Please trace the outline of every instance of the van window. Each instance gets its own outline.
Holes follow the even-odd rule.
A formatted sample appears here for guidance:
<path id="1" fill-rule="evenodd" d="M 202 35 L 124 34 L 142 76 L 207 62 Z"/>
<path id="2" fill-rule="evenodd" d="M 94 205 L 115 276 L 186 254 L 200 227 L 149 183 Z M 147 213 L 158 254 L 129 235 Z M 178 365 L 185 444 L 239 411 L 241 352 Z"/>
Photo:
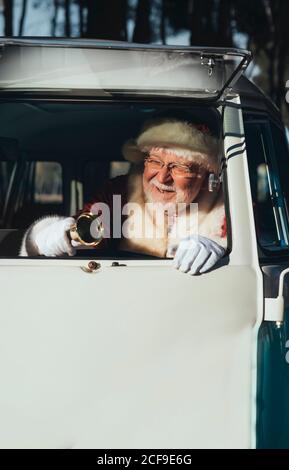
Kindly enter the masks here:
<path id="1" fill-rule="evenodd" d="M 56 204 L 60 204 L 63 202 L 62 181 L 62 169 L 60 164 L 56 162 L 36 162 L 35 167 L 34 192 L 34 202 L 36 203 L 47 204 L 51 203 Z"/>
<path id="2" fill-rule="evenodd" d="M 6 197 L 12 177 L 13 171 L 15 167 L 15 163 L 12 161 L 0 161 L 0 219 L 2 219 L 5 205 Z"/>
<path id="3" fill-rule="evenodd" d="M 246 146 L 248 158 L 250 179 L 255 221 L 258 241 L 263 248 L 270 250 L 279 250 L 288 247 L 289 243 L 288 230 L 288 216 L 286 196 L 284 191 L 285 173 L 288 179 L 288 167 L 289 161 L 287 151 L 285 147 L 282 163 L 279 156 L 280 151 L 279 146 L 282 145 L 281 136 L 281 132 L 275 137 L 276 125 L 268 121 L 248 117 L 245 121 L 245 126 Z"/>
<path id="4" fill-rule="evenodd" d="M 6 162 L 2 160 L 0 168 L 1 196 L 1 228 L 9 230 L 20 229 L 25 229 L 35 220 L 41 217 L 55 213 L 63 214 L 63 175 L 61 164 L 57 162 L 27 161 Z"/>
<path id="5" fill-rule="evenodd" d="M 2 186 L 2 200 L 6 200 L 0 234 L 0 257 L 11 256 L 18 256 L 24 234 L 31 224 L 51 215 L 77 217 L 81 211 L 90 212 L 95 203 L 105 203 L 107 211 L 100 212 L 106 220 L 107 233 L 103 245 L 94 249 L 85 246 L 78 250 L 75 256 L 92 258 L 91 256 L 121 258 L 129 256 L 133 258 L 162 257 L 167 253 L 168 244 L 165 236 L 170 233 L 161 218 L 158 222 L 167 231 L 156 244 L 157 252 L 151 240 L 153 231 L 144 227 L 151 222 L 125 206 L 129 191 L 136 189 L 129 194 L 139 205 L 140 213 L 143 209 L 143 181 L 141 175 L 143 171 L 143 161 L 131 165 L 123 152 L 123 145 L 134 140 L 146 122 L 156 116 L 171 116 L 172 111 L 177 117 L 199 123 L 205 123 L 216 138 L 221 132 L 221 115 L 215 108 L 180 104 L 173 110 L 170 104 L 121 103 L 79 102 L 42 102 L 35 99 L 32 105 L 23 102 L 0 105 L 0 129 L 11 123 L 9 130 L 9 139 L 0 136 L 0 161 L 14 161 L 15 170 L 12 174 L 10 189 L 8 189 L 7 164 L 0 166 L 0 174 L 5 182 Z M 127 241 L 130 237 L 136 239 L 136 243 Z M 176 225 L 175 231 L 185 229 Z M 175 250 L 173 240 L 169 249 Z M 219 227 L 222 234 L 224 227 Z M 129 173 L 131 178 L 124 177 Z M 155 237 L 160 235 L 154 232 Z"/>
<path id="6" fill-rule="evenodd" d="M 274 148 L 275 153 L 278 164 L 281 169 L 280 174 L 281 183 L 283 192 L 287 218 L 289 221 L 289 159 L 288 144 L 286 136 L 283 130 L 275 124 L 271 123 L 272 136 Z"/>
<path id="7" fill-rule="evenodd" d="M 117 161 L 114 161 L 110 162 L 110 178 L 113 178 L 118 176 L 127 174 L 129 172 L 130 164 L 129 162 Z"/>

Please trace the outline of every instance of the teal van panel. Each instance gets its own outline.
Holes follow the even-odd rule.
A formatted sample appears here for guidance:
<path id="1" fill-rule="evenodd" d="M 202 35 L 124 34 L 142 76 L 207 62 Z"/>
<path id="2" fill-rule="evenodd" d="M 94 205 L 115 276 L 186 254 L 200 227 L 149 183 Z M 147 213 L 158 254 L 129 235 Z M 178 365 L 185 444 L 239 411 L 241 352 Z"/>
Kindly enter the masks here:
<path id="1" fill-rule="evenodd" d="M 289 349 L 286 345 L 286 342 L 289 338 L 289 309 L 285 310 L 285 321 L 280 327 L 274 322 L 264 322 L 260 328 L 258 338 L 258 351 L 257 362 L 258 366 L 257 379 L 257 448 L 263 449 L 267 448 L 272 449 L 289 449 Z"/>

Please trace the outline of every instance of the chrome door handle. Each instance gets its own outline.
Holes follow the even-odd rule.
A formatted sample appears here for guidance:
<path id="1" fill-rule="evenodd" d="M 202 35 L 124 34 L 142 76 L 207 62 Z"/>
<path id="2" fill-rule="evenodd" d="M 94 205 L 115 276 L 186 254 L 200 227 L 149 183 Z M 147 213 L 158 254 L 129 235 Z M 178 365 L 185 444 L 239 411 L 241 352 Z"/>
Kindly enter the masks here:
<path id="1" fill-rule="evenodd" d="M 89 273 L 94 273 L 99 269 L 101 268 L 101 264 L 94 261 L 89 261 L 87 266 L 82 266 L 81 268 L 84 272 Z"/>

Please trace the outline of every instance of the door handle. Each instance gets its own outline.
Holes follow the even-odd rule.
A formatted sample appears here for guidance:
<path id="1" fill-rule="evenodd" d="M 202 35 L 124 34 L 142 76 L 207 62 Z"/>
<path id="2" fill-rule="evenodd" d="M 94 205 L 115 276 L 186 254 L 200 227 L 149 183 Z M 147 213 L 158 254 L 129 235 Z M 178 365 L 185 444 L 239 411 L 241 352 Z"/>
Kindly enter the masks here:
<path id="1" fill-rule="evenodd" d="M 284 322 L 284 298 L 283 294 L 284 284 L 284 279 L 285 275 L 289 273 L 289 267 L 281 272 L 279 279 L 279 285 L 278 294 L 276 298 L 265 298 L 265 313 L 264 317 L 265 321 L 274 321 L 280 323 Z"/>
<path id="2" fill-rule="evenodd" d="M 101 268 L 101 264 L 94 261 L 90 261 L 87 266 L 82 266 L 81 268 L 84 272 L 89 273 L 94 273 L 99 269 Z"/>

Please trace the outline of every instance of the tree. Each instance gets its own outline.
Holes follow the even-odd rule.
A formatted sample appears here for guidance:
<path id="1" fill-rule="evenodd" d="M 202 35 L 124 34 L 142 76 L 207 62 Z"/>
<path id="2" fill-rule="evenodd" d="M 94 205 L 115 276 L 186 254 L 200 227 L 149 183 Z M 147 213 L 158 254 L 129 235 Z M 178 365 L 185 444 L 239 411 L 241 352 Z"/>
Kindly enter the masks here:
<path id="1" fill-rule="evenodd" d="M 66 0 L 64 1 L 65 17 L 65 35 L 66 37 L 70 37 L 71 35 L 71 31 L 70 14 L 70 0 Z"/>
<path id="2" fill-rule="evenodd" d="M 54 14 L 52 18 L 51 27 L 51 35 L 52 37 L 56 36 L 56 32 L 57 20 L 59 8 L 59 2 L 58 0 L 54 0 L 53 2 L 54 6 Z"/>
<path id="3" fill-rule="evenodd" d="M 223 46 L 228 47 L 233 45 L 233 0 L 167 0 L 166 13 L 172 32 L 176 33 L 182 30 L 189 30 L 191 34 L 190 37 L 190 44 L 196 46 Z"/>
<path id="4" fill-rule="evenodd" d="M 259 0 L 257 3 L 250 0 L 234 0 L 235 8 L 236 28 L 248 35 L 248 48 L 254 52 L 254 60 L 261 72 L 255 80 L 271 97 L 278 107 L 282 108 L 289 107 L 285 101 L 285 91 L 286 73 L 288 72 L 289 46 L 288 18 L 289 16 L 289 2 L 286 0 Z"/>
<path id="5" fill-rule="evenodd" d="M 5 0 L 3 2 L 4 6 L 4 10 L 5 30 L 5 36 L 13 36 L 13 16 L 14 4 L 13 0 Z"/>
<path id="6" fill-rule="evenodd" d="M 18 35 L 21 36 L 23 35 L 24 25 L 25 18 L 27 9 L 27 0 L 22 0 L 22 8 L 20 20 L 19 25 Z"/>
<path id="7" fill-rule="evenodd" d="M 191 45 L 200 46 L 210 46 L 229 47 L 233 45 L 233 41 L 232 4 L 233 0 L 191 0 L 189 3 L 189 9 L 191 20 Z"/>
<path id="8" fill-rule="evenodd" d="M 215 40 L 215 45 L 220 46 L 233 47 L 233 0 L 219 0 L 218 6 L 217 23 L 216 33 Z"/>
<path id="9" fill-rule="evenodd" d="M 138 0 L 138 4 L 137 4 L 135 24 L 133 35 L 133 42 L 142 43 L 147 43 L 151 42 L 152 34 L 150 19 L 151 7 L 151 0 Z"/>
<path id="10" fill-rule="evenodd" d="M 161 18 L 160 23 L 160 34 L 162 42 L 165 46 L 166 42 L 166 27 L 167 9 L 167 0 L 161 0 L 161 10 L 160 14 Z"/>
<path id="11" fill-rule="evenodd" d="M 79 33 L 81 37 L 85 35 L 84 15 L 84 1 L 80 0 L 78 1 L 79 15 Z"/>
<path id="12" fill-rule="evenodd" d="M 127 38 L 126 20 L 127 4 L 127 0 L 87 0 L 87 26 L 86 37 L 111 40 L 126 40 Z"/>
<path id="13" fill-rule="evenodd" d="M 167 0 L 166 7 L 166 14 L 169 26 L 170 26 L 172 34 L 179 32 L 181 30 L 190 30 L 190 19 L 193 6 L 193 0 Z"/>

